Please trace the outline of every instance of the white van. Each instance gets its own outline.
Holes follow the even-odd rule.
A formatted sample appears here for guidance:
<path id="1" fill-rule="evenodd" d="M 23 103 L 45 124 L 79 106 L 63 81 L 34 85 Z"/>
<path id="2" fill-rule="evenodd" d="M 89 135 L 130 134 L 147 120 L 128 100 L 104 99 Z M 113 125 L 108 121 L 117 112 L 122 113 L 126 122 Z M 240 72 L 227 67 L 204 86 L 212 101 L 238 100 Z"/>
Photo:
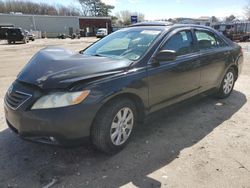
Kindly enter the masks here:
<path id="1" fill-rule="evenodd" d="M 108 30 L 105 28 L 99 28 L 97 31 L 96 36 L 97 38 L 101 38 L 107 36 L 108 34 Z"/>

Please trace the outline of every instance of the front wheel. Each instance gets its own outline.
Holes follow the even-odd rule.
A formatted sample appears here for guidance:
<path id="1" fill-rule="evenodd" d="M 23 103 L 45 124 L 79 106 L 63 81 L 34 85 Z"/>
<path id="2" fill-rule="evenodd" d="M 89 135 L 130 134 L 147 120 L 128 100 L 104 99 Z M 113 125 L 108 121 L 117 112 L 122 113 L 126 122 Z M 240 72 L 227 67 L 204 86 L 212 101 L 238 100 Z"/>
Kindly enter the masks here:
<path id="1" fill-rule="evenodd" d="M 127 99 L 116 99 L 104 106 L 98 114 L 95 120 L 91 130 L 91 136 L 92 142 L 96 147 L 98 149 L 107 153 L 111 153 L 116 152 L 124 148 L 124 147 L 128 142 L 131 136 L 136 124 L 137 118 L 137 112 L 136 108 L 134 104 L 131 100 Z"/>
<path id="2" fill-rule="evenodd" d="M 219 90 L 216 95 L 217 97 L 222 99 L 225 98 L 229 97 L 229 96 L 233 90 L 236 78 L 236 74 L 234 69 L 233 68 L 229 68 L 229 69 L 225 75 L 222 82 L 220 87 Z"/>

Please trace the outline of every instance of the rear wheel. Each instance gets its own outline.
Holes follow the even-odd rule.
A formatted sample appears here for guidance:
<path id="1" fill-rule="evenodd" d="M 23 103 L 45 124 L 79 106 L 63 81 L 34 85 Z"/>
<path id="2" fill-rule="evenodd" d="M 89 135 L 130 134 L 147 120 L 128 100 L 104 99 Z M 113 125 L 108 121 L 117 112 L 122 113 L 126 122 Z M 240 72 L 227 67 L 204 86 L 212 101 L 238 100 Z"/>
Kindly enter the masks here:
<path id="1" fill-rule="evenodd" d="M 232 68 L 230 68 L 225 75 L 222 82 L 218 92 L 216 96 L 219 98 L 226 98 L 230 95 L 233 90 L 235 82 L 236 76 L 235 70 Z"/>
<path id="2" fill-rule="evenodd" d="M 124 147 L 128 142 L 131 136 L 137 121 L 137 112 L 136 108 L 134 104 L 131 100 L 127 99 L 116 99 L 104 106 L 98 114 L 96 118 L 92 127 L 91 134 L 92 143 L 96 146 L 96 148 L 107 153 L 111 153 L 116 152 L 124 148 Z"/>

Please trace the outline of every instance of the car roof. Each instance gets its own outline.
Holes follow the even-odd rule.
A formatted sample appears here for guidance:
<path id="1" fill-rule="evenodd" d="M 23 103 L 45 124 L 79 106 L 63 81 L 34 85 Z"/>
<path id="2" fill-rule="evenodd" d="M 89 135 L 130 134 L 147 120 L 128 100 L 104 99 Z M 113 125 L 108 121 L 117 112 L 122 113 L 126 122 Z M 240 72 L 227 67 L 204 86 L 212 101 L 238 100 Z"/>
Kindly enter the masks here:
<path id="1" fill-rule="evenodd" d="M 149 27 L 147 28 L 156 27 L 163 29 L 164 28 L 168 29 L 172 28 L 172 29 L 184 27 L 191 27 L 202 28 L 212 30 L 214 30 L 210 27 L 201 25 L 189 24 L 175 24 L 170 22 L 160 21 L 156 21 L 152 22 L 142 22 L 131 25 L 129 26 L 132 27 Z"/>
<path id="2" fill-rule="evenodd" d="M 22 28 L 7 28 L 10 30 L 22 30 Z"/>
<path id="3" fill-rule="evenodd" d="M 229 39 L 219 32 L 211 27 L 207 26 L 191 24 L 174 24 L 170 22 L 167 22 L 158 21 L 154 22 L 142 22 L 134 24 L 128 27 L 131 28 L 139 28 L 148 29 L 152 28 L 156 29 L 165 30 L 166 32 L 177 29 L 182 28 L 186 28 L 191 27 L 189 28 L 205 29 L 217 34 L 219 36 L 225 40 L 223 41 L 227 41 L 227 43 L 233 45 L 233 42 L 229 40 Z"/>
<path id="4" fill-rule="evenodd" d="M 131 25 L 130 27 L 145 26 L 169 26 L 174 24 L 170 22 L 160 21 L 154 21 L 152 22 L 142 22 L 136 23 Z"/>

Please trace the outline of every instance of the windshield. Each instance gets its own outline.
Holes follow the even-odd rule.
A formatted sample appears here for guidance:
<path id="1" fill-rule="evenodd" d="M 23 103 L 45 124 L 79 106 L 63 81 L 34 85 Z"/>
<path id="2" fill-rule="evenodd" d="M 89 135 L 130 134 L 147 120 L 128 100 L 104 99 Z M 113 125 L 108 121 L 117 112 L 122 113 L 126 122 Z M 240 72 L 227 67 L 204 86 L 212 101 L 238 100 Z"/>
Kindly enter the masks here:
<path id="1" fill-rule="evenodd" d="M 156 38 L 160 35 L 161 31 L 162 30 L 146 29 L 133 30 L 129 29 L 127 30 L 118 31 L 110 35 L 99 41 L 87 49 L 82 53 L 85 55 L 96 56 L 100 56 L 123 59 L 121 58 L 123 58 L 134 61 L 137 60 L 144 55 L 147 50 Z"/>

